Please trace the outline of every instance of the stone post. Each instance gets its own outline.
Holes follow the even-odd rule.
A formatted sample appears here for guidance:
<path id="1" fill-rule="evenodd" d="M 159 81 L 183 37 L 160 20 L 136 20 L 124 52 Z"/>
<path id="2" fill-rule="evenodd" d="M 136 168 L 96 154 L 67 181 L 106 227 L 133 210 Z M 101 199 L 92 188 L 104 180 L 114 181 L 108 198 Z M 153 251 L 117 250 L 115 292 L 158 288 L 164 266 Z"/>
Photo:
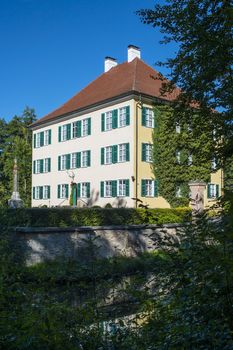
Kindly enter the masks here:
<path id="1" fill-rule="evenodd" d="M 17 160 L 15 157 L 14 161 L 13 174 L 13 192 L 10 200 L 8 200 L 8 204 L 10 208 L 19 208 L 23 206 L 23 202 L 20 198 L 19 192 L 18 189 L 18 173 Z"/>
<path id="2" fill-rule="evenodd" d="M 206 183 L 201 181 L 191 181 L 193 182 L 189 182 L 190 194 L 191 205 L 192 209 L 193 215 L 200 213 L 204 210 L 204 191 L 206 187 Z"/>

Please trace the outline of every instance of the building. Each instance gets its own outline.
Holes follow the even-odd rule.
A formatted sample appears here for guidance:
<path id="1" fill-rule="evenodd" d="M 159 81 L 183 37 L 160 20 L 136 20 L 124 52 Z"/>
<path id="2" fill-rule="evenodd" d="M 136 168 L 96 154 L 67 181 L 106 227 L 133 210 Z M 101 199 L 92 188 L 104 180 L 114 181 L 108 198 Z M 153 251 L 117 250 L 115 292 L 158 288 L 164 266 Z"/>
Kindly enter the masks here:
<path id="1" fill-rule="evenodd" d="M 158 102 L 172 101 L 178 93 L 178 89 L 166 96 L 160 95 L 161 80 L 157 79 L 160 74 L 144 63 L 140 57 L 140 49 L 131 45 L 128 48 L 128 61 L 119 65 L 112 57 L 105 57 L 105 69 L 104 73 L 60 107 L 32 124 L 33 140 L 32 206 L 66 206 L 72 204 L 80 206 L 93 205 L 105 206 L 108 202 L 113 206 L 120 206 L 135 207 L 138 203 L 132 198 L 138 198 L 151 207 L 170 207 L 169 203 L 159 195 L 158 181 L 154 179 L 151 165 L 152 159 L 152 134 L 154 126 L 153 103 Z M 221 182 L 219 174 L 215 173 L 211 183 L 208 187 L 208 196 L 215 199 L 221 189 Z"/>

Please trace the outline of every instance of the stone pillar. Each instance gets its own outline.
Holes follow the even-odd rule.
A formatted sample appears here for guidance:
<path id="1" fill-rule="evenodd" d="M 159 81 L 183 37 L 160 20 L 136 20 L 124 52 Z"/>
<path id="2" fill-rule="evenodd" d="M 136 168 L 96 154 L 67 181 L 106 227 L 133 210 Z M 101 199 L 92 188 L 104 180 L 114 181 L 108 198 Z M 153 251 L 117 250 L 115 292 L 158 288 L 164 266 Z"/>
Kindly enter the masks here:
<path id="1" fill-rule="evenodd" d="M 191 207 L 192 207 L 193 214 L 197 214 L 202 212 L 204 209 L 204 191 L 206 187 L 206 183 L 201 181 L 191 181 L 193 182 L 189 182 L 190 194 Z"/>
<path id="2" fill-rule="evenodd" d="M 11 198 L 8 202 L 9 207 L 12 208 L 18 208 L 23 206 L 23 202 L 20 198 L 19 192 L 18 189 L 18 174 L 17 159 L 14 159 L 13 176 L 13 192 Z"/>

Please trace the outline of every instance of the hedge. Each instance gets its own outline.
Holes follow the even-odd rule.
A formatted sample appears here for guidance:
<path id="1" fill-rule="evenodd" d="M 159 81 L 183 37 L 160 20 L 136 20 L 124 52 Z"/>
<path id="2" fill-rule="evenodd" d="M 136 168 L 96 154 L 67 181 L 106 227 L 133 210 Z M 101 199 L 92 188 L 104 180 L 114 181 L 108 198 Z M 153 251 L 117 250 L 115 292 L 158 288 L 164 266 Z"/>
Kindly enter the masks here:
<path id="1" fill-rule="evenodd" d="M 18 209 L 0 209 L 0 222 L 3 226 L 40 227 L 61 227 L 84 226 L 132 225 L 149 224 L 179 223 L 190 220 L 191 214 L 191 210 L 188 208 L 160 209 L 147 209 L 119 208 L 48 208 L 33 208 L 27 209 L 22 208 Z"/>

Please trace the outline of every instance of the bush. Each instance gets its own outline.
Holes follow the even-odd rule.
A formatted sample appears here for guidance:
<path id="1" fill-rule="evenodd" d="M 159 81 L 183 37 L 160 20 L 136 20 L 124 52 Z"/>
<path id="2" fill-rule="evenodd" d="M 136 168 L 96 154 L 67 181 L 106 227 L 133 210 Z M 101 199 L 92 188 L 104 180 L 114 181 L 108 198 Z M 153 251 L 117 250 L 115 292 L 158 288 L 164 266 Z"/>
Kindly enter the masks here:
<path id="1" fill-rule="evenodd" d="M 61 227 L 84 226 L 130 225 L 152 224 L 179 223 L 190 220 L 191 214 L 190 208 L 160 209 L 147 209 L 119 208 L 33 208 L 29 209 L 21 208 L 19 209 L 0 209 L 1 223 L 5 226 L 16 226 L 49 227 Z"/>

